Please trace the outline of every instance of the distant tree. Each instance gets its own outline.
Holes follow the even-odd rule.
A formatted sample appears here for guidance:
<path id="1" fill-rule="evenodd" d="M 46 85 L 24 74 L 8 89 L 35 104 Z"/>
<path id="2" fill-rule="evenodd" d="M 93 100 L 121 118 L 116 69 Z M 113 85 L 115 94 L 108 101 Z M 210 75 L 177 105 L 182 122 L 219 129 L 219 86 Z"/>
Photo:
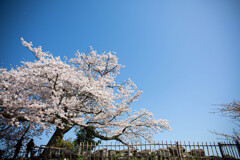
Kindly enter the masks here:
<path id="1" fill-rule="evenodd" d="M 84 142 L 82 143 L 87 143 L 91 144 L 89 143 L 97 144 L 101 142 L 100 140 L 96 140 L 96 138 L 91 131 L 82 129 L 78 129 L 76 132 L 76 135 L 77 139 L 76 137 L 75 142 L 79 144 L 79 143 Z M 98 131 L 93 131 L 96 132 Z"/>
<path id="2" fill-rule="evenodd" d="M 83 148 L 83 150 L 89 150 L 93 149 L 94 146 L 100 144 L 101 142 L 102 141 L 98 139 L 98 141 L 96 138 L 93 133 L 94 132 L 88 131 L 90 130 L 85 130 L 80 128 L 80 130 L 79 128 L 76 132 L 76 137 L 77 137 L 74 141 L 74 142 L 77 147 L 75 148 L 78 148 L 80 143 L 89 144 L 93 144 L 88 146 L 90 146 L 93 148 Z M 95 132 L 97 132 L 96 130 Z"/>
<path id="3" fill-rule="evenodd" d="M 222 114 L 223 116 L 231 118 L 234 122 L 238 128 L 238 130 L 234 129 L 233 130 L 233 134 L 231 135 L 223 133 L 219 133 L 215 131 L 213 131 L 214 134 L 222 136 L 229 140 L 229 139 L 234 140 L 240 140 L 240 133 L 239 129 L 240 125 L 240 101 L 234 101 L 228 104 L 223 104 L 217 105 L 220 107 L 217 110 L 217 112 Z M 216 113 L 215 111 L 214 113 Z"/>
<path id="4" fill-rule="evenodd" d="M 116 77 L 123 66 L 118 63 L 118 59 L 114 53 L 107 53 L 99 54 L 91 48 L 88 54 L 77 52 L 76 57 L 69 60 L 63 61 L 58 57 L 53 57 L 53 55 L 42 51 L 42 47 L 33 48 L 32 42 L 28 43 L 21 38 L 23 45 L 29 49 L 34 54 L 37 59 L 33 62 L 22 62 L 23 65 L 14 69 L 13 67 L 9 72 L 5 69 L 0 69 L 0 121 L 4 121 L 10 126 L 19 123 L 26 122 L 30 122 L 41 126 L 43 130 L 48 129 L 53 126 L 55 130 L 47 145 L 52 146 L 56 145 L 56 141 L 57 137 L 63 138 L 64 134 L 74 127 L 79 126 L 85 130 L 92 133 L 93 136 L 103 140 L 116 140 L 126 144 L 128 141 L 145 139 L 150 140 L 154 134 L 165 129 L 170 130 L 169 121 L 161 119 L 156 120 L 151 113 L 142 108 L 140 111 L 132 111 L 130 106 L 133 102 L 137 101 L 142 92 L 138 90 L 135 84 L 130 80 L 124 82 L 119 84 L 115 81 Z"/>

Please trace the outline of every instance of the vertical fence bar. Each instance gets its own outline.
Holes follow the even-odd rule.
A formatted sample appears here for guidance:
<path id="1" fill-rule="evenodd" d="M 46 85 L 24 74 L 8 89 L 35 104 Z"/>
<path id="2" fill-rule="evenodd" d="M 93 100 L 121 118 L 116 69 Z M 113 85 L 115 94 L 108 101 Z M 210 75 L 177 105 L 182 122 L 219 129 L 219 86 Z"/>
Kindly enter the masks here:
<path id="1" fill-rule="evenodd" d="M 235 155 L 234 146 L 233 142 L 229 141 L 230 146 L 230 150 L 231 154 L 233 157 L 238 157 Z"/>
<path id="2" fill-rule="evenodd" d="M 193 145 L 194 151 L 196 150 L 195 146 L 196 147 L 195 143 L 193 141 Z M 195 153 L 195 152 L 192 152 L 194 158 L 196 156 Z"/>
<path id="3" fill-rule="evenodd" d="M 233 157 L 237 157 L 237 155 L 236 155 L 234 146 L 233 142 L 230 142 L 231 147 L 230 145 L 230 151 Z"/>
<path id="4" fill-rule="evenodd" d="M 226 154 L 224 155 L 229 156 L 231 155 L 231 149 L 230 151 L 231 145 L 226 145 L 226 142 L 224 142 L 224 146 L 226 147 L 224 147 L 226 151 Z M 228 143 L 230 144 L 229 141 Z"/>
<path id="5" fill-rule="evenodd" d="M 183 145 L 182 147 L 182 142 L 180 140 L 180 148 L 181 146 L 180 150 L 181 158 L 184 158 L 183 155 L 184 150 L 182 149 Z"/>
<path id="6" fill-rule="evenodd" d="M 225 142 L 223 142 L 223 148 L 224 156 L 230 155 L 229 151 L 229 147 L 227 147 Z"/>
<path id="7" fill-rule="evenodd" d="M 135 155 L 136 157 L 138 150 L 138 146 L 136 142 L 135 143 L 135 148 L 132 149 L 134 149 L 133 156 L 133 160 Z M 134 146 L 134 140 L 132 143 L 133 146 L 132 147 Z"/>
<path id="8" fill-rule="evenodd" d="M 189 148 L 190 156 L 193 157 L 191 150 L 191 145 L 189 140 L 188 142 Z M 191 157 L 191 159 L 192 159 L 192 158 Z"/>
<path id="9" fill-rule="evenodd" d="M 121 149 L 120 146 L 120 142 L 119 144 L 119 154 Z M 122 155 L 121 154 L 121 156 L 122 156 Z"/>
<path id="10" fill-rule="evenodd" d="M 78 157 L 80 155 L 81 149 L 81 143 L 80 141 L 78 152 Z"/>
<path id="11" fill-rule="evenodd" d="M 166 154 L 164 150 L 165 150 L 164 146 L 164 142 L 162 140 L 162 144 L 163 150 L 162 149 L 163 152 L 164 160 L 166 160 Z"/>
<path id="12" fill-rule="evenodd" d="M 129 142 L 127 146 L 128 148 L 128 160 L 130 160 L 130 151 Z"/>
<path id="13" fill-rule="evenodd" d="M 156 143 L 155 140 L 153 144 L 154 146 L 154 158 L 152 159 L 157 159 L 157 152 L 156 147 Z"/>
<path id="14" fill-rule="evenodd" d="M 163 158 L 165 158 L 165 152 L 163 150 L 164 150 L 163 141 L 162 141 L 162 147 L 163 147 L 163 150 L 162 150 L 163 151 L 163 154 L 161 153 L 161 149 L 160 148 L 161 148 L 160 142 L 158 141 L 159 142 L 159 155 L 161 157 L 161 160 L 162 160 L 162 155 L 163 155 Z M 161 154 L 162 154 L 162 155 Z"/>
<path id="15" fill-rule="evenodd" d="M 196 143 L 198 150 L 200 149 L 199 142 L 196 142 Z M 200 156 L 201 158 L 201 154 L 200 152 Z"/>
<path id="16" fill-rule="evenodd" d="M 145 148 L 145 151 L 147 151 L 147 149 L 146 140 L 144 144 Z M 144 154 L 144 153 L 143 152 L 143 154 Z M 148 155 L 147 156 L 148 158 Z"/>
<path id="17" fill-rule="evenodd" d="M 131 158 L 135 157 L 134 156 L 134 150 L 135 152 L 134 148 L 135 148 L 132 141 L 130 143 Z"/>
<path id="18" fill-rule="evenodd" d="M 88 152 L 88 156 L 91 157 L 92 155 L 92 150 L 94 147 L 93 146 L 93 142 L 91 142 L 90 145 Z"/>
<path id="19" fill-rule="evenodd" d="M 70 160 L 72 160 L 72 151 L 70 151 Z"/>
<path id="20" fill-rule="evenodd" d="M 213 156 L 215 156 L 212 144 L 211 143 L 210 141 L 210 146 L 212 153 Z"/>
<path id="21" fill-rule="evenodd" d="M 178 141 L 176 141 L 177 153 L 180 160 L 182 160 L 181 153 Z"/>
<path id="22" fill-rule="evenodd" d="M 219 155 L 217 150 L 217 146 L 214 141 L 215 152 L 216 151 L 218 157 Z"/>
<path id="23" fill-rule="evenodd" d="M 150 159 L 152 159 L 153 155 L 152 156 L 153 151 L 152 153 L 152 146 L 151 148 L 152 145 L 150 143 Z"/>
<path id="24" fill-rule="evenodd" d="M 96 153 L 97 143 L 94 143 L 93 154 L 93 159 L 95 160 L 96 159 L 95 155 Z"/>
<path id="25" fill-rule="evenodd" d="M 237 146 L 234 142 L 233 140 L 232 142 L 234 149 L 233 148 L 234 152 L 234 156 L 237 158 L 240 158 L 240 157 Z M 235 147 L 236 145 L 236 149 Z"/>
<path id="26" fill-rule="evenodd" d="M 168 144 L 166 140 L 166 148 L 169 152 L 168 148 Z"/>
<path id="27" fill-rule="evenodd" d="M 104 149 L 105 151 L 104 147 L 104 143 L 103 141 L 102 148 L 102 152 L 100 156 L 101 157 L 104 159 L 105 159 L 105 156 Z"/>
<path id="28" fill-rule="evenodd" d="M 204 155 L 202 156 L 205 156 L 205 150 L 203 142 L 202 143 L 203 151 Z"/>
<path id="29" fill-rule="evenodd" d="M 65 159 L 65 149 L 62 150 L 63 155 L 63 159 Z"/>
<path id="30" fill-rule="evenodd" d="M 170 141 L 170 146 L 173 147 L 172 141 Z M 175 160 L 175 155 L 173 150 L 173 156 Z M 167 145 L 167 146 L 169 146 Z M 168 148 L 168 147 L 167 148 Z M 169 148 L 170 149 L 170 148 Z"/>
<path id="31" fill-rule="evenodd" d="M 116 152 L 115 156 L 116 158 L 117 150 L 117 145 L 115 141 L 115 154 Z"/>
<path id="32" fill-rule="evenodd" d="M 240 145 L 238 140 L 234 141 L 236 142 L 236 145 L 239 157 L 240 157 Z"/>
<path id="33" fill-rule="evenodd" d="M 143 153 L 142 152 L 142 141 L 140 144 L 140 148 L 141 152 L 140 150 L 141 157 Z"/>
<path id="34" fill-rule="evenodd" d="M 208 151 L 208 156 L 210 156 L 210 155 L 207 142 L 206 141 L 207 153 Z"/>
<path id="35" fill-rule="evenodd" d="M 184 145 L 186 150 L 185 152 L 187 152 L 187 148 L 186 141 L 184 141 Z M 187 157 L 188 159 L 188 155 L 186 153 Z"/>
<path id="36" fill-rule="evenodd" d="M 158 146 L 158 150 L 157 153 L 158 157 L 160 157 L 161 159 L 162 160 L 161 151 L 160 142 L 161 141 L 158 141 L 157 146 Z M 158 159 L 159 159 L 159 158 L 158 158 Z"/>
<path id="37" fill-rule="evenodd" d="M 111 144 L 111 150 L 109 151 L 110 157 L 111 160 L 112 160 L 113 149 L 112 148 L 112 141 Z"/>
<path id="38" fill-rule="evenodd" d="M 194 159 L 192 150 L 193 146 L 193 144 L 192 146 L 189 140 L 188 142 L 190 151 L 191 159 Z"/>

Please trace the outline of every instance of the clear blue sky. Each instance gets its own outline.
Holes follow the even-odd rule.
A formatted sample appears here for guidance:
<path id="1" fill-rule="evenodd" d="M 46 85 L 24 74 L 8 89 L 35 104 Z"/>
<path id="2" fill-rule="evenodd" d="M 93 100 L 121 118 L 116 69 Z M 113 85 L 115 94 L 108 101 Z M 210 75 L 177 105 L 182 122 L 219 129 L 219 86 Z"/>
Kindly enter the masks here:
<path id="1" fill-rule="evenodd" d="M 65 56 L 72 57 L 76 50 L 86 52 L 90 45 L 100 53 L 104 51 L 116 51 L 121 64 L 125 65 L 118 78 L 119 82 L 126 79 L 131 78 L 143 92 L 140 100 L 133 105 L 134 109 L 144 108 L 154 113 L 155 117 L 167 119 L 171 122 L 172 131 L 161 133 L 155 136 L 155 140 L 164 140 L 208 141 L 217 141 L 217 137 L 208 131 L 215 130 L 219 132 L 231 133 L 235 126 L 230 120 L 219 115 L 209 114 L 217 107 L 212 104 L 227 103 L 240 98 L 240 63 L 240 1 L 236 0 L 165 0 L 101 0 L 85 0 L 65 1 L 43 0 L 39 1 L 25 0 L 0 0 L 0 66 L 10 68 L 10 63 L 12 66 L 19 65 L 19 61 L 35 59 L 32 55 L 20 42 L 21 36 L 27 41 L 32 41 L 35 46 L 42 45 L 44 51 L 50 51 L 53 55 L 61 57 Z M 46 136 L 43 141 L 37 141 L 38 144 L 48 142 Z M 66 137 L 72 137 L 74 132 L 70 132 Z"/>

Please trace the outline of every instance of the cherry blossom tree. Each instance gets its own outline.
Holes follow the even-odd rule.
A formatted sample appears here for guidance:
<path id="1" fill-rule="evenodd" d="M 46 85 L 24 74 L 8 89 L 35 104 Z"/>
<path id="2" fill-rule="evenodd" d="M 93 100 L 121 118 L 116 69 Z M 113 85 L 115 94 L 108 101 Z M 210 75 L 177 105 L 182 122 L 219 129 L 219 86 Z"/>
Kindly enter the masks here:
<path id="1" fill-rule="evenodd" d="M 64 134 L 74 127 L 80 127 L 91 132 L 94 136 L 104 140 L 116 140 L 126 144 L 130 141 L 135 140 L 151 140 L 152 136 L 160 131 L 166 130 L 170 130 L 169 121 L 162 119 L 156 120 L 152 114 L 144 109 L 140 109 L 140 111 L 133 111 L 130 106 L 133 102 L 137 101 L 142 92 L 138 90 L 136 86 L 130 79 L 122 83 L 117 83 L 115 80 L 120 71 L 123 66 L 118 63 L 118 59 L 115 53 L 111 52 L 99 54 L 90 47 L 90 52 L 87 54 L 77 51 L 74 58 L 62 60 L 47 52 L 43 52 L 41 47 L 34 48 L 32 42 L 28 43 L 21 38 L 22 44 L 30 50 L 37 59 L 33 62 L 22 62 L 21 66 L 10 70 L 4 69 L 0 69 L 0 121 L 4 122 L 9 126 L 16 126 L 24 124 L 23 122 L 30 122 L 40 126 L 43 130 L 50 129 L 53 125 L 56 129 L 48 143 L 48 147 L 54 145 L 58 136 L 62 138 Z"/>
<path id="2" fill-rule="evenodd" d="M 222 113 L 223 116 L 231 118 L 233 120 L 237 127 L 235 127 L 239 129 L 235 130 L 237 129 L 233 129 L 233 135 L 231 135 L 223 133 L 219 133 L 215 131 L 213 131 L 214 134 L 219 135 L 225 137 L 225 139 L 230 140 L 240 140 L 240 134 L 239 130 L 240 124 L 240 101 L 233 101 L 233 102 L 226 104 L 221 104 L 217 106 L 221 106 L 217 109 L 218 111 L 218 113 Z M 214 113 L 216 113 L 215 111 Z"/>

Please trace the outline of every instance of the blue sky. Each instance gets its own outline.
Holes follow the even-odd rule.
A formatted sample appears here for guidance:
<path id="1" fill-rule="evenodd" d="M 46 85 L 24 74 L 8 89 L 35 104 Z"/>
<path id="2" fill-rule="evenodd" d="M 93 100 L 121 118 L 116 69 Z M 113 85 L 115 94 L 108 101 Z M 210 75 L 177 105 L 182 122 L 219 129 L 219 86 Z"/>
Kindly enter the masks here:
<path id="1" fill-rule="evenodd" d="M 230 119 L 210 113 L 216 109 L 215 104 L 227 103 L 239 99 L 240 93 L 240 67 L 239 63 L 240 55 L 240 1 L 236 0 L 165 0 L 104 0 L 54 1 L 8 0 L 0 0 L 0 66 L 9 68 L 20 64 L 19 62 L 25 60 L 30 61 L 34 59 L 33 55 L 20 43 L 21 36 L 27 41 L 32 41 L 35 46 L 42 45 L 44 51 L 50 51 L 53 55 L 61 57 L 65 56 L 72 57 L 76 50 L 87 52 L 88 47 L 92 46 L 100 53 L 104 51 L 116 51 L 121 64 L 125 65 L 118 78 L 119 82 L 131 78 L 143 92 L 140 100 L 133 105 L 134 109 L 145 108 L 149 111 L 153 112 L 156 118 L 162 118 L 170 120 L 173 130 L 170 132 L 166 131 L 155 136 L 154 140 L 173 140 L 209 142 L 218 141 L 216 136 L 208 131 L 215 130 L 219 132 L 231 133 L 235 126 Z M 45 137 L 42 141 L 37 141 L 37 145 L 47 143 L 49 138 Z M 74 133 L 70 132 L 65 137 L 72 137 Z"/>

